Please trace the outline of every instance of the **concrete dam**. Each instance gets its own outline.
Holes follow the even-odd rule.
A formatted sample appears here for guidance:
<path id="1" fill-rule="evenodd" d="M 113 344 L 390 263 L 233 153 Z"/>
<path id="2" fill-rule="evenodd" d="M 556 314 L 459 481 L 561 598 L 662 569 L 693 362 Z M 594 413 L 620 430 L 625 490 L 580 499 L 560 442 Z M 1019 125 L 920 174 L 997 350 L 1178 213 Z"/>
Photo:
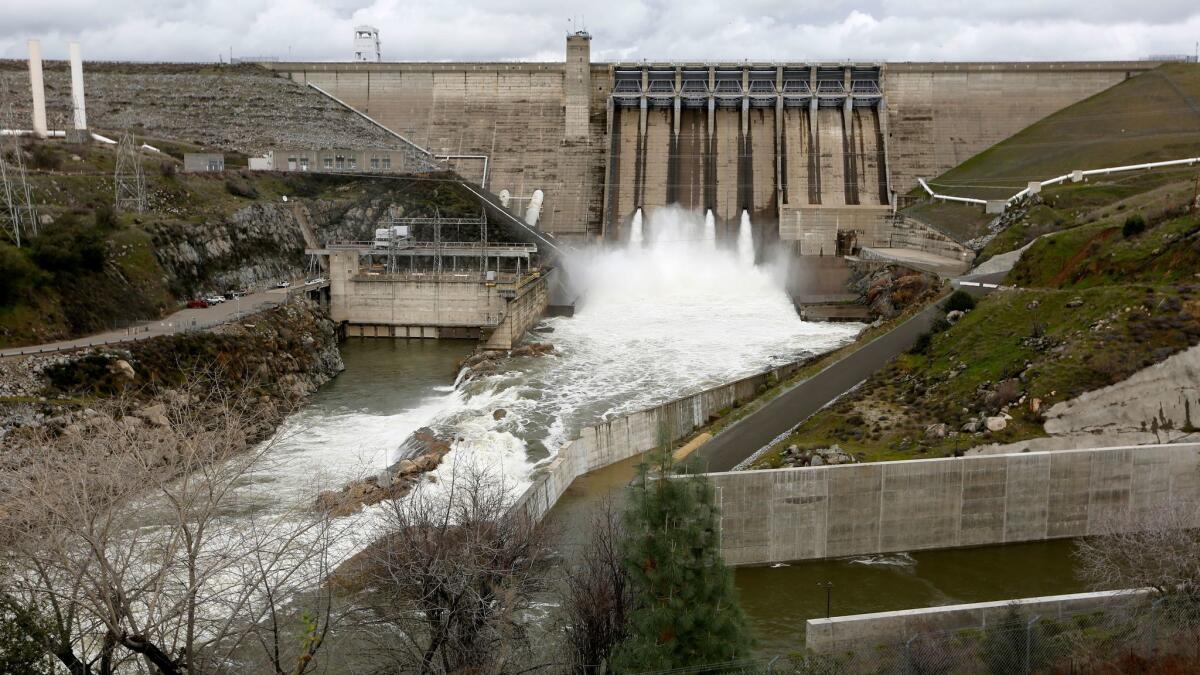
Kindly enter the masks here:
<path id="1" fill-rule="evenodd" d="M 887 245 L 895 234 L 889 215 L 898 198 L 917 186 L 917 178 L 933 177 L 1054 112 L 1158 65 L 1156 61 L 957 63 L 592 63 L 590 35 L 568 34 L 564 61 L 532 63 L 267 63 L 263 65 L 296 82 L 310 84 L 440 158 L 465 177 L 497 194 L 508 191 L 511 209 L 520 212 L 539 190 L 544 195 L 537 227 L 562 239 L 620 238 L 636 212 L 676 203 L 694 210 L 711 209 L 718 226 L 729 233 L 745 210 L 756 227 L 756 239 L 790 241 L 795 252 L 807 255 L 835 254 L 840 237 L 864 245 Z"/>

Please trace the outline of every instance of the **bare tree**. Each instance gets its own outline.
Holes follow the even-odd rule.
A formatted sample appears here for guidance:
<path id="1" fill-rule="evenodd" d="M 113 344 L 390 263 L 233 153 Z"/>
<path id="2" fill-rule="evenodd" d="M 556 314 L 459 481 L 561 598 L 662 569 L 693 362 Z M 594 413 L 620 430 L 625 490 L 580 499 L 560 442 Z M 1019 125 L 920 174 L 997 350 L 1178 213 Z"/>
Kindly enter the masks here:
<path id="1" fill-rule="evenodd" d="M 626 637 L 629 627 L 629 612 L 632 605 L 632 593 L 622 553 L 621 545 L 624 535 L 620 513 L 611 499 L 604 499 L 593 515 L 588 540 L 584 543 L 578 564 L 569 570 L 563 601 L 563 616 L 567 646 L 570 652 L 572 671 L 578 673 L 601 673 L 606 671 L 606 664 L 613 648 Z"/>
<path id="2" fill-rule="evenodd" d="M 1177 502 L 1134 510 L 1128 510 L 1101 523 L 1101 533 L 1076 541 L 1076 556 L 1079 562 L 1081 576 L 1096 589 L 1154 588 L 1160 595 L 1186 598 L 1193 602 L 1200 602 L 1200 528 L 1200 508 L 1197 504 Z"/>
<path id="3" fill-rule="evenodd" d="M 544 529 L 519 510 L 510 512 L 511 494 L 500 479 L 479 468 L 455 465 L 452 479 L 443 485 L 427 485 L 386 506 L 385 534 L 369 551 L 364 562 L 368 592 L 360 595 L 363 627 L 378 638 L 378 649 L 387 670 L 408 673 L 508 673 L 529 670 L 528 616 L 535 594 L 545 589 L 543 572 L 550 554 Z"/>
<path id="4" fill-rule="evenodd" d="M 295 609 L 279 611 L 293 591 L 320 589 L 328 568 L 327 549 L 337 532 L 324 516 L 303 508 L 249 518 L 239 490 L 267 468 L 272 441 L 254 442 L 277 422 L 279 413 L 248 392 L 204 385 L 180 391 L 164 405 L 140 409 L 132 400 L 118 400 L 64 434 L 36 433 L 13 448 L 24 460 L 0 475 L 0 577 L 0 601 L 70 673 L 111 673 L 127 670 L 165 674 L 215 672 L 247 660 L 269 663 L 270 672 L 299 674 L 309 670 L 331 622 L 330 601 L 322 593 L 308 594 L 316 609 L 300 618 Z"/>

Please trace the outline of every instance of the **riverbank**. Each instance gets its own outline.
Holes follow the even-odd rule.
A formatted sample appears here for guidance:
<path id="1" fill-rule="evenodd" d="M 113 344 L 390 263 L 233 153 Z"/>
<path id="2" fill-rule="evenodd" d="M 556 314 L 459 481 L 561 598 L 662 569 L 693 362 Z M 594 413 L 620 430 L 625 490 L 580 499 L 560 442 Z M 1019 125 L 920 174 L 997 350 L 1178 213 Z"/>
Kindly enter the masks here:
<path id="1" fill-rule="evenodd" d="M 108 399 L 127 399 L 150 423 L 161 424 L 162 406 L 174 397 L 177 390 L 190 386 L 219 387 L 250 392 L 275 424 L 258 431 L 263 438 L 273 432 L 282 415 L 295 407 L 343 370 L 336 327 L 321 309 L 305 301 L 294 301 L 210 330 L 160 336 L 134 343 L 48 355 L 27 355 L 0 360 L 0 444 L 10 434 L 46 429 L 55 434 L 97 423 L 95 408 Z"/>

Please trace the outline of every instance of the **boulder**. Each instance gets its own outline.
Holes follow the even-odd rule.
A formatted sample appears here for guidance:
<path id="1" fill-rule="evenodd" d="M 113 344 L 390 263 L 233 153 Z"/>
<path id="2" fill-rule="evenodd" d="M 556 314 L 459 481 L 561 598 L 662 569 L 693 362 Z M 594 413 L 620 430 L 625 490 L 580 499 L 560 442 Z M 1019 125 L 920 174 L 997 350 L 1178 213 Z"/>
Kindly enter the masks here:
<path id="1" fill-rule="evenodd" d="M 964 316 L 964 312 L 960 310 L 954 310 L 946 314 L 946 320 L 951 324 L 955 323 L 959 320 Z"/>
<path id="2" fill-rule="evenodd" d="M 993 432 L 997 432 L 1006 428 L 1007 424 L 1007 420 L 1002 416 L 995 416 L 986 418 L 985 424 L 988 431 Z"/>
<path id="3" fill-rule="evenodd" d="M 1067 302 L 1065 306 L 1068 308 L 1076 308 L 1083 305 L 1083 299 L 1077 296 Z"/>
<path id="4" fill-rule="evenodd" d="M 967 422 L 961 426 L 960 430 L 965 433 L 975 433 L 979 431 L 981 426 L 981 421 L 974 419 Z"/>
<path id="5" fill-rule="evenodd" d="M 821 455 L 817 454 L 812 457 L 810 462 L 810 466 L 821 466 L 826 464 L 825 460 Z"/>
<path id="6" fill-rule="evenodd" d="M 132 380 L 136 379 L 136 373 L 130 363 L 123 359 L 118 359 L 112 363 L 110 367 L 113 373 L 128 380 Z"/>
<path id="7" fill-rule="evenodd" d="M 944 423 L 935 423 L 926 427 L 924 434 L 927 439 L 933 440 L 942 439 L 946 437 L 948 433 L 948 426 Z"/>
<path id="8" fill-rule="evenodd" d="M 396 465 L 396 475 L 401 476 L 407 476 L 418 472 L 419 470 L 416 462 L 410 459 L 401 459 Z"/>
<path id="9" fill-rule="evenodd" d="M 501 408 L 493 412 L 493 419 L 497 421 L 501 420 L 506 417 L 507 411 Z"/>
<path id="10" fill-rule="evenodd" d="M 162 427 L 168 427 L 170 423 L 166 415 L 166 410 L 164 405 L 161 403 L 137 410 L 134 414 L 139 418 L 155 426 Z"/>

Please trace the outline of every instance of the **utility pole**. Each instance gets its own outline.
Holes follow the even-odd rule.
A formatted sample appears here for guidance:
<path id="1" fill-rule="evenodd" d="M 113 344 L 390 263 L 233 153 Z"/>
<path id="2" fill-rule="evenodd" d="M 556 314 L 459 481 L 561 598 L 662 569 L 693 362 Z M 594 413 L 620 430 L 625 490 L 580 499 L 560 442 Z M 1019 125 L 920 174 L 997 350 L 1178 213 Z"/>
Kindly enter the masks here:
<path id="1" fill-rule="evenodd" d="M 12 161 L 10 165 L 4 155 L 4 148 L 0 146 L 0 191 L 4 199 L 4 212 L 0 214 L 0 222 L 9 233 L 16 246 L 21 247 L 23 233 L 37 235 L 38 220 L 32 197 L 32 191 L 27 178 L 20 138 L 15 132 L 16 126 L 13 122 L 11 107 L 6 105 L 0 118 L 3 127 L 14 130 L 11 147 Z"/>
<path id="2" fill-rule="evenodd" d="M 120 140 L 114 175 L 115 191 L 114 208 L 117 212 L 130 210 L 141 214 L 146 208 L 146 193 L 144 173 L 142 169 L 140 147 L 136 146 L 133 135 L 127 131 Z"/>

